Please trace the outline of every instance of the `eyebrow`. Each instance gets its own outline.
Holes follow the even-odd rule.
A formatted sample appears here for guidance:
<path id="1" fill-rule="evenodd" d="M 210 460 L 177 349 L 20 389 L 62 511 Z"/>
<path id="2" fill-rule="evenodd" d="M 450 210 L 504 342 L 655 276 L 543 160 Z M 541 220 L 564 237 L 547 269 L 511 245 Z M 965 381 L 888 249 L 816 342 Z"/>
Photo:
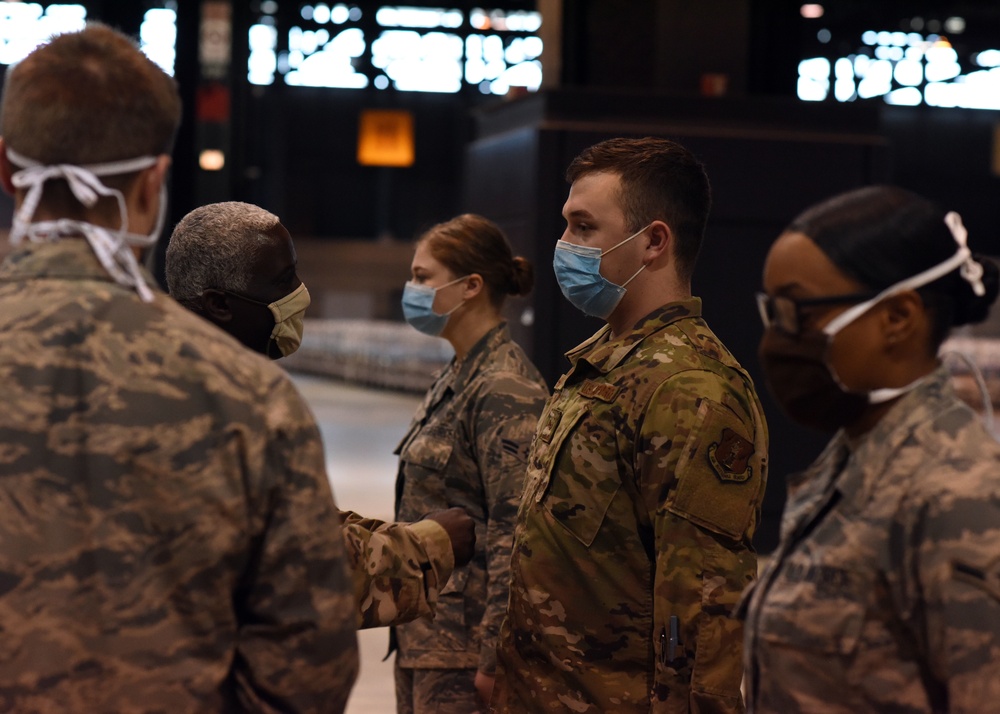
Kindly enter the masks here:
<path id="1" fill-rule="evenodd" d="M 588 211 L 584 209 L 575 209 L 567 214 L 563 214 L 565 218 L 586 218 L 594 220 L 594 216 Z"/>
<path id="2" fill-rule="evenodd" d="M 794 281 L 782 285 L 774 291 L 774 295 L 792 297 L 794 293 L 801 293 L 805 288 L 799 283 Z"/>

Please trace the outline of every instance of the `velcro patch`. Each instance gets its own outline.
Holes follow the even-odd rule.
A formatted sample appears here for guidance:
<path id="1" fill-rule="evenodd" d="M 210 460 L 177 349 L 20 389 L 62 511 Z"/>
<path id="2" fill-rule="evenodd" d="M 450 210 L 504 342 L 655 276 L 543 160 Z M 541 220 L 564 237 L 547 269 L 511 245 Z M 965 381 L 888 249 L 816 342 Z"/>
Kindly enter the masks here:
<path id="1" fill-rule="evenodd" d="M 749 466 L 749 462 L 754 453 L 754 447 L 752 443 L 728 427 L 723 429 L 720 440 L 711 444 L 708 450 L 708 459 L 717 476 L 723 481 L 743 483 L 752 476 L 752 467 Z"/>
<path id="2" fill-rule="evenodd" d="M 553 437 L 555 431 L 562 417 L 563 413 L 561 409 L 552 409 L 547 416 L 544 423 L 539 431 L 539 438 L 546 443 L 550 443 Z"/>
<path id="3" fill-rule="evenodd" d="M 620 392 L 620 388 L 608 383 L 601 383 L 590 380 L 586 380 L 582 386 L 580 392 L 581 396 L 589 398 L 595 398 L 608 403 L 614 402 Z"/>

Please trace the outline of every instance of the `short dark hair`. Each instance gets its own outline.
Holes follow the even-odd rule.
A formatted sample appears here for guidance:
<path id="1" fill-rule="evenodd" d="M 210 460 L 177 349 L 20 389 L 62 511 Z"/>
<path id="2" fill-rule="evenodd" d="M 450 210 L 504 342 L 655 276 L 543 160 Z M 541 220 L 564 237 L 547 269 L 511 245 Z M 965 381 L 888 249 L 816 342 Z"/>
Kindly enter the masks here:
<path id="1" fill-rule="evenodd" d="M 871 186 L 840 194 L 809 208 L 792 221 L 785 231 L 802 233 L 811 239 L 844 274 L 873 290 L 880 291 L 946 261 L 959 249 L 945 221 L 946 210 L 926 198 L 894 186 Z M 1000 272 L 994 262 L 975 254 L 973 258 L 983 266 L 984 296 L 976 295 L 968 281 L 961 276 L 958 268 L 928 285 L 917 289 L 932 320 L 931 348 L 936 351 L 952 327 L 980 322 L 986 318 L 1000 288 Z"/>
<path id="2" fill-rule="evenodd" d="M 681 278 L 689 280 L 692 276 L 703 238 L 712 200 L 710 183 L 703 165 L 682 145 L 664 138 L 647 137 L 638 139 L 616 138 L 601 142 L 584 150 L 569 164 L 565 178 L 571 183 L 586 175 L 607 172 L 619 176 L 621 189 L 617 199 L 625 217 L 627 231 L 636 232 L 655 220 L 662 220 L 669 225 L 675 237 L 674 253 Z"/>
<path id="3" fill-rule="evenodd" d="M 88 23 L 83 30 L 54 36 L 8 70 L 0 103 L 0 132 L 8 148 L 43 165 L 65 164 L 88 165 L 170 153 L 181 118 L 181 102 L 175 81 L 147 57 L 129 37 L 101 23 Z M 85 210 L 61 178 L 47 183 L 42 203 L 74 216 Z M 123 190 L 135 180 L 138 172 L 102 177 L 102 184 Z"/>
<path id="4" fill-rule="evenodd" d="M 175 81 L 142 53 L 131 39 L 103 24 L 90 22 L 82 31 L 57 35 L 9 69 L 5 79 L 0 115 L 0 133 L 8 146 L 24 156 L 47 165 L 60 163 L 82 165 L 170 153 L 181 115 L 181 103 Z"/>

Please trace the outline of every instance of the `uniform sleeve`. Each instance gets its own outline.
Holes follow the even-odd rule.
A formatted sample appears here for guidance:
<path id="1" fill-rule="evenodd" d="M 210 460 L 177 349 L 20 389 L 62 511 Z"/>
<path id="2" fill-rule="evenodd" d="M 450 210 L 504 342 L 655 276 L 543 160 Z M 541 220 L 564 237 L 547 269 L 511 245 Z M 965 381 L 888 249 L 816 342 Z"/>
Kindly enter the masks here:
<path id="1" fill-rule="evenodd" d="M 747 404 L 746 395 L 735 394 L 728 383 L 709 371 L 678 374 L 655 391 L 642 420 L 636 446 L 636 473 L 651 532 L 647 539 L 655 559 L 653 651 L 656 656 L 652 712 L 732 713 L 744 711 L 740 688 L 742 677 L 742 623 L 731 616 L 741 593 L 756 575 L 756 558 L 749 546 L 750 534 L 758 516 L 765 475 L 762 468 L 766 451 L 766 427 L 736 403 Z M 687 708 L 679 708 L 676 699 L 687 700 Z"/>
<path id="2" fill-rule="evenodd" d="M 354 592 L 348 570 L 339 520 L 327 477 L 319 432 L 307 408 L 287 380 L 281 380 L 271 393 L 267 412 L 268 434 L 246 434 L 246 440 L 266 438 L 263 479 L 247 484 L 252 556 L 234 599 L 238 620 L 237 650 L 233 667 L 241 708 L 247 711 L 276 712 L 342 712 L 358 670 Z"/>
<path id="3" fill-rule="evenodd" d="M 485 493 L 487 511 L 486 550 L 487 599 L 481 626 L 481 641 L 479 671 L 492 675 L 496 668 L 496 648 L 499 629 L 507 608 L 510 574 L 509 569 L 515 521 L 525 476 L 527 460 L 538 419 L 547 397 L 544 387 L 525 378 L 510 375 L 494 381 L 484 390 L 476 406 L 475 423 L 476 455 Z"/>
<path id="4" fill-rule="evenodd" d="M 910 586 L 911 602 L 925 635 L 917 640 L 923 640 L 933 682 L 928 688 L 932 697 L 942 705 L 941 711 L 966 714 L 984 711 L 984 702 L 1000 702 L 1000 501 L 997 494 L 964 495 L 947 494 L 931 500 L 922 510 L 906 546 L 914 555 Z M 995 480 L 999 465 L 993 462 L 990 473 L 977 474 L 970 472 L 955 475 L 957 479 Z"/>
<path id="5" fill-rule="evenodd" d="M 450 539 L 444 528 L 430 519 L 411 524 L 385 522 L 364 518 L 352 512 L 340 512 L 360 617 L 360 627 L 367 628 L 402 624 L 422 616 L 431 615 L 439 592 L 454 568 L 454 557 Z"/>

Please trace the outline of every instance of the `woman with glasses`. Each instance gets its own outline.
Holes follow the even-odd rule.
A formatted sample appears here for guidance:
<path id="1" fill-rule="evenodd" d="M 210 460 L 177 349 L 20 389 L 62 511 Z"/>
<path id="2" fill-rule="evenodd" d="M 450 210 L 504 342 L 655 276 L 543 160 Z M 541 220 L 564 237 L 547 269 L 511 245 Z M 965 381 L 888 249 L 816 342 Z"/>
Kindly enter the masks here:
<path id="1" fill-rule="evenodd" d="M 894 187 L 869 187 L 835 197 L 806 210 L 772 245 L 764 267 L 764 292 L 758 299 L 766 329 L 759 349 L 767 383 L 782 408 L 799 423 L 834 433 L 831 443 L 808 470 L 790 478 L 780 544 L 757 583 L 744 598 L 748 703 L 751 711 L 793 714 L 800 712 L 1000 712 L 1000 445 L 971 409 L 957 398 L 937 352 L 952 327 L 983 321 L 999 290 L 997 265 L 970 252 L 961 218 L 916 195 Z"/>

